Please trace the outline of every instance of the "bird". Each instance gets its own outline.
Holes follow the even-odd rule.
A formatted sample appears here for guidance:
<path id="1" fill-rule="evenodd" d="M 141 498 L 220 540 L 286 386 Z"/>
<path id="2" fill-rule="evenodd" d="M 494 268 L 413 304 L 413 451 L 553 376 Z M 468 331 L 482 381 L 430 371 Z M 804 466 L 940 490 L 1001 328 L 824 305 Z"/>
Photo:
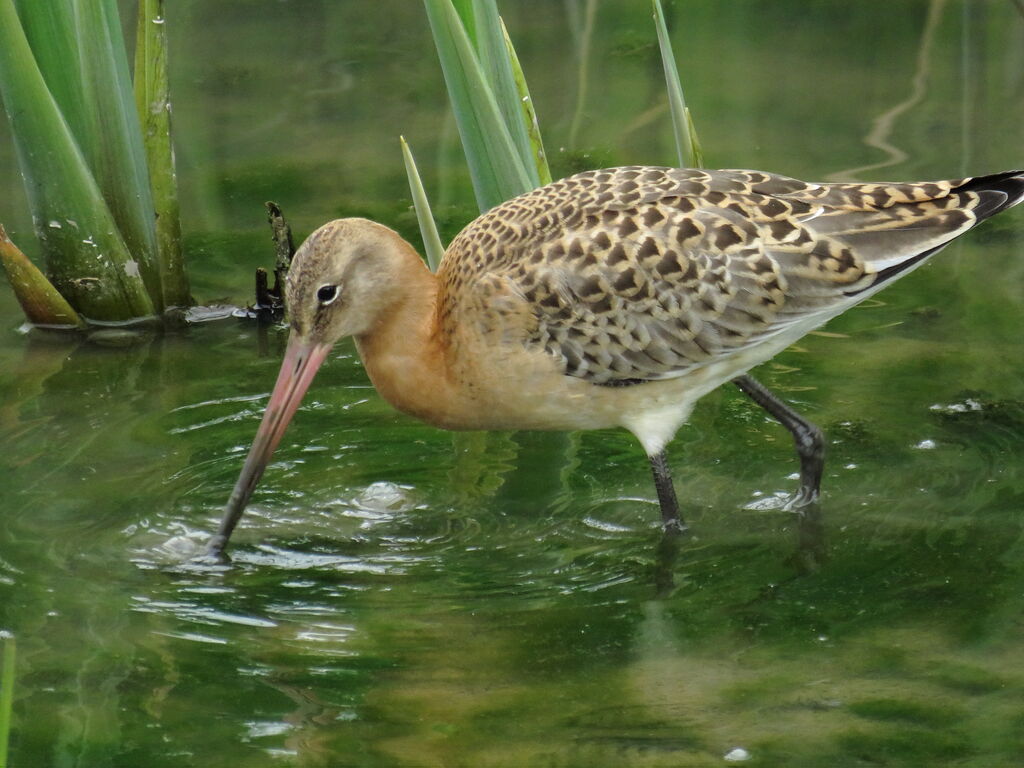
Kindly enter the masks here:
<path id="1" fill-rule="evenodd" d="M 702 396 L 730 380 L 792 432 L 801 464 L 800 487 L 792 499 L 796 510 L 818 501 L 826 445 L 822 432 L 748 373 L 808 333 L 915 269 L 959 235 L 1024 198 L 1024 171 L 919 183 L 810 183 L 768 172 L 631 166 L 581 172 L 520 195 L 482 213 L 451 241 L 435 275 L 409 243 L 387 226 L 361 218 L 336 219 L 314 231 L 296 252 L 285 284 L 291 331 L 281 369 L 253 443 L 207 552 L 223 558 L 229 538 L 311 381 L 337 340 L 351 336 L 376 392 L 398 410 L 437 427 L 452 430 L 580 430 L 624 428 L 637 437 L 649 460 L 665 531 L 685 529 L 664 450 Z"/>

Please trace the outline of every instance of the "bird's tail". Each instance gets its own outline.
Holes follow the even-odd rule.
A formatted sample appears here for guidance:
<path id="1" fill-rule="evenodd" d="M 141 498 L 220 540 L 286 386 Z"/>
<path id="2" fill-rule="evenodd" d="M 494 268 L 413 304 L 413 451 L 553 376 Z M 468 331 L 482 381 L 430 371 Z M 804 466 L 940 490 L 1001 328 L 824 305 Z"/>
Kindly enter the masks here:
<path id="1" fill-rule="evenodd" d="M 951 194 L 959 194 L 971 192 L 977 193 L 980 199 L 973 212 L 979 222 L 1019 203 L 1024 199 L 1024 171 L 1011 171 L 972 178 L 954 189 Z"/>
<path id="2" fill-rule="evenodd" d="M 918 203 L 904 204 L 908 208 L 921 207 L 922 216 L 885 232 L 886 236 L 877 242 L 883 248 L 876 259 L 868 259 L 876 271 L 867 284 L 846 292 L 850 297 L 872 293 L 888 282 L 911 271 L 947 245 L 954 239 L 983 221 L 1024 200 L 1024 171 L 1017 170 L 970 178 L 959 181 L 945 183 L 951 185 L 945 193 L 938 197 Z M 851 239 L 858 237 L 854 232 Z"/>

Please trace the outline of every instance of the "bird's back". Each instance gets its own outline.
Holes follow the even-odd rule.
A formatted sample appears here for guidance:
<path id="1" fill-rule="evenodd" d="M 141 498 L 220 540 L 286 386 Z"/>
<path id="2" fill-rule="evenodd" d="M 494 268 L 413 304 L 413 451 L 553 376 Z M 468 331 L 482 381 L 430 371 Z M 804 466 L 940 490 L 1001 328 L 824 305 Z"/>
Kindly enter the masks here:
<path id="1" fill-rule="evenodd" d="M 734 356 L 755 359 L 754 350 L 782 337 L 792 341 L 906 272 L 979 221 L 1019 201 L 1024 194 L 1024 177 L 1018 172 L 968 179 L 920 183 L 814 184 L 756 171 L 627 167 L 582 173 L 542 187 L 495 207 L 471 223 L 453 241 L 439 270 L 441 328 L 471 327 L 482 337 L 545 351 L 564 374 L 604 385 L 678 377 L 693 369 Z"/>

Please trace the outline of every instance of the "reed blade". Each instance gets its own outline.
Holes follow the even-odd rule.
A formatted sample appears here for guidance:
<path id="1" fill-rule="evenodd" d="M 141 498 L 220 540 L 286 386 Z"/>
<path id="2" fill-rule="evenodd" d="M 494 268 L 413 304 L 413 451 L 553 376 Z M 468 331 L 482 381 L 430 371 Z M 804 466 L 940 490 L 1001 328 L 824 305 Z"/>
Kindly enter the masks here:
<path id="1" fill-rule="evenodd" d="M 685 107 L 685 117 L 689 133 L 691 149 L 691 161 L 692 167 L 699 168 L 705 168 L 705 162 L 702 146 L 699 142 L 696 130 L 689 107 Z"/>
<path id="2" fill-rule="evenodd" d="M 46 85 L 24 33 L 12 0 L 0 0 L 0 93 L 9 118 L 35 224 L 53 284 L 77 311 L 88 319 L 122 321 L 153 315 L 155 309 L 142 277 L 141 263 L 132 256 L 68 123 Z"/>
<path id="3" fill-rule="evenodd" d="M 703 155 L 685 100 L 660 0 L 652 0 L 657 34 L 668 94 L 678 158 L 681 167 L 703 167 Z"/>
<path id="4" fill-rule="evenodd" d="M 459 17 L 474 49 L 477 47 L 477 40 L 476 35 L 477 29 L 475 12 L 476 0 L 451 0 L 452 5 Z"/>
<path id="5" fill-rule="evenodd" d="M 431 272 L 436 272 L 444 254 L 444 248 L 438 232 L 433 214 L 412 153 L 404 137 L 400 137 L 400 141 L 414 207 L 419 225 L 424 246 L 426 260 Z"/>
<path id="6" fill-rule="evenodd" d="M 545 185 L 552 182 L 552 178 L 535 109 L 521 65 L 504 23 L 500 18 L 499 20 L 516 88 L 516 94 L 521 108 L 522 118 L 529 140 L 530 155 L 537 172 L 539 185 Z"/>
<path id="7" fill-rule="evenodd" d="M 76 139 L 81 140 L 88 130 L 89 117 L 83 93 L 81 59 L 76 30 L 74 0 L 51 0 L 45 3 L 34 0 L 14 0 L 28 42 L 46 84 Z"/>
<path id="8" fill-rule="evenodd" d="M 89 113 L 90 129 L 80 143 L 127 247 L 134 258 L 157 312 L 163 309 L 163 291 L 161 287 L 153 203 L 146 158 L 116 0 L 75 0 L 77 32 L 81 55 L 83 92 Z"/>
<path id="9" fill-rule="evenodd" d="M 494 93 L 461 18 L 450 0 L 424 0 L 427 13 L 468 164 L 479 208 L 484 211 L 536 186 L 505 120 Z M 476 12 L 481 9 L 474 4 Z"/>
<path id="10" fill-rule="evenodd" d="M 134 72 L 135 104 L 141 128 L 154 208 L 158 261 L 165 307 L 193 305 L 181 247 L 181 226 L 173 148 L 171 137 L 171 115 L 167 63 L 167 39 L 164 15 L 164 0 L 139 0 Z"/>
<path id="11" fill-rule="evenodd" d="M 2 640 L 2 660 L 0 660 L 0 768 L 6 768 L 13 702 L 13 691 L 16 669 L 15 664 L 16 646 L 14 637 L 0 634 L 0 640 Z"/>
<path id="12" fill-rule="evenodd" d="M 525 118 L 519 85 L 517 84 L 512 60 L 515 51 L 510 53 L 510 45 L 495 0 L 474 0 L 474 15 L 476 26 L 476 52 L 481 65 L 522 163 L 533 187 L 539 186 L 541 182 L 534 159 L 529 132 L 529 124 Z"/>

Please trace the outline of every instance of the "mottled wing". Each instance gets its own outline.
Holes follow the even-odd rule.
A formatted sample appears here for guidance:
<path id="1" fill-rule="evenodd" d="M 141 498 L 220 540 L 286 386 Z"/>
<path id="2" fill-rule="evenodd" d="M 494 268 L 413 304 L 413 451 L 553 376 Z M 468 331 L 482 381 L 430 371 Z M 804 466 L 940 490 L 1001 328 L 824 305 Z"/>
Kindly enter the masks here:
<path id="1" fill-rule="evenodd" d="M 580 173 L 497 206 L 467 227 L 451 244 L 440 271 L 444 292 L 459 295 L 447 307 L 478 305 L 472 313 L 491 333 L 529 307 L 526 343 L 542 348 L 561 363 L 566 374 L 602 383 L 668 378 L 755 348 L 773 338 L 813 329 L 912 267 L 982 219 L 1015 202 L 1024 191 L 1019 174 L 917 184 L 812 184 L 761 172 L 631 167 Z"/>

